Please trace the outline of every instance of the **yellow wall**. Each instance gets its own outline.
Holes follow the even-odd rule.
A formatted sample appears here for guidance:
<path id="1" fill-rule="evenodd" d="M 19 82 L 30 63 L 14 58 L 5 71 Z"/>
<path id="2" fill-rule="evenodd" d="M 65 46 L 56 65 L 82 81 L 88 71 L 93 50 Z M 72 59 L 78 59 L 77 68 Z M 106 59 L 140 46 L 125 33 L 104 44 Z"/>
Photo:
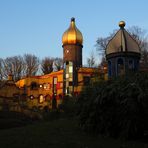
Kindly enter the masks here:
<path id="1" fill-rule="evenodd" d="M 61 96 L 63 96 L 63 70 L 60 71 L 54 72 L 53 72 L 49 74 L 41 76 L 37 76 L 27 77 L 20 80 L 15 83 L 15 84 L 13 83 L 4 86 L 3 89 L 0 89 L 0 94 L 2 94 L 5 98 L 9 97 L 13 98 L 13 94 L 15 93 L 20 94 L 20 98 L 22 99 L 22 95 L 25 94 L 26 94 L 25 99 L 25 104 L 30 108 L 36 107 L 41 108 L 45 107 L 43 106 L 48 106 L 50 109 L 52 105 L 53 93 L 53 80 L 56 76 L 57 80 L 56 89 L 57 90 L 56 95 L 57 102 L 58 104 L 61 103 L 62 99 Z M 78 94 L 82 91 L 85 86 L 84 85 L 84 77 L 88 77 L 93 78 L 98 76 L 99 77 L 98 69 L 94 68 L 79 68 L 78 71 L 78 85 L 74 87 L 74 91 L 75 95 L 76 93 Z M 35 88 L 32 89 L 32 83 L 36 83 L 37 84 Z M 33 98 L 30 97 L 33 96 Z"/>

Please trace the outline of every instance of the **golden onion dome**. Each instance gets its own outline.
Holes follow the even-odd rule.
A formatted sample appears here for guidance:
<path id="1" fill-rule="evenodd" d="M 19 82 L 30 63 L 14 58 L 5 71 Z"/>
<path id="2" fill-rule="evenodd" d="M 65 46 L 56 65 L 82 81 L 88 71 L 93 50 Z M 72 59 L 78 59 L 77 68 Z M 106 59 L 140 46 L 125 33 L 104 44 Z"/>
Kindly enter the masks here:
<path id="1" fill-rule="evenodd" d="M 62 41 L 63 45 L 68 44 L 77 44 L 77 43 L 82 45 L 83 43 L 83 38 L 82 34 L 76 26 L 75 23 L 75 18 L 71 18 L 71 21 L 70 26 L 64 33 L 62 37 Z"/>

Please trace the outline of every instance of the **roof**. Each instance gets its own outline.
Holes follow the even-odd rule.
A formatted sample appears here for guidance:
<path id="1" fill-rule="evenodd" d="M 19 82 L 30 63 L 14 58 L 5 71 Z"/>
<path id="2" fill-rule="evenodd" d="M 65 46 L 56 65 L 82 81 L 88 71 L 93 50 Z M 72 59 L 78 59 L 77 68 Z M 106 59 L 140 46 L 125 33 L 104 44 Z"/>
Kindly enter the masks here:
<path id="1" fill-rule="evenodd" d="M 116 34 L 114 36 L 109 42 L 106 48 L 106 55 L 114 53 L 125 52 L 132 52 L 141 54 L 140 53 L 140 48 L 138 44 L 134 38 L 124 29 L 124 25 L 120 25 L 120 22 L 119 24 L 120 28 Z"/>
<path id="2" fill-rule="evenodd" d="M 82 67 L 78 69 L 78 73 L 91 73 L 98 72 L 98 68 L 94 68 L 86 67 Z"/>

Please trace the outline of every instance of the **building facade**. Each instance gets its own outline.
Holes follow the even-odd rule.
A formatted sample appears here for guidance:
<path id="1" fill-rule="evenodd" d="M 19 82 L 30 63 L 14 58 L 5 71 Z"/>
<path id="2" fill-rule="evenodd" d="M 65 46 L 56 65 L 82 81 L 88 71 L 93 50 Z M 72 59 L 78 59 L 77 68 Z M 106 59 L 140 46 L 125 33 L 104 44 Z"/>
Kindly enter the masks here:
<path id="1" fill-rule="evenodd" d="M 124 74 L 128 73 L 130 71 L 138 71 L 139 67 L 140 53 L 140 49 L 137 43 L 128 32 L 124 28 L 126 23 L 122 21 L 118 24 L 120 28 L 114 36 L 109 42 L 106 48 L 106 57 L 108 64 L 108 66 L 97 68 L 89 68 L 83 67 L 82 61 L 83 53 L 82 55 L 83 41 L 83 37 L 81 32 L 76 26 L 74 17 L 73 19 L 72 17 L 69 28 L 64 32 L 62 37 L 63 57 L 63 69 L 59 71 L 53 72 L 49 74 L 38 76 L 25 77 L 20 80 L 16 82 L 13 81 L 12 75 L 9 75 L 8 80 L 0 84 L 0 106 L 9 106 L 9 109 L 17 110 L 21 107 L 27 106 L 29 108 L 36 108 L 43 109 L 44 107 L 49 108 L 57 107 L 63 100 L 65 96 L 77 96 L 83 91 L 85 87 L 90 85 L 92 81 L 94 81 L 103 77 L 106 76 L 107 72 L 109 77 L 115 77 Z"/>
<path id="2" fill-rule="evenodd" d="M 84 88 L 84 87 L 89 85 L 91 81 L 92 78 L 96 77 L 97 74 L 98 76 L 98 68 L 87 68 L 83 67 L 82 62 L 82 58 L 83 38 L 82 34 L 80 31 L 76 26 L 75 22 L 75 18 L 71 18 L 70 25 L 68 29 L 64 32 L 62 37 L 63 57 L 63 69 L 59 71 L 53 72 L 52 73 L 40 76 L 35 76 L 27 77 L 23 78 L 15 83 L 13 81 L 11 75 L 11 82 L 15 87 L 17 91 L 13 90 L 10 94 L 7 94 L 8 89 L 6 89 L 6 85 L 0 86 L 0 95 L 1 93 L 0 99 L 3 102 L 6 98 L 11 98 L 12 102 L 14 101 L 12 100 L 18 100 L 20 106 L 21 105 L 26 105 L 30 108 L 41 108 L 45 107 L 52 108 L 53 106 L 53 102 L 56 102 L 56 106 L 58 106 L 63 100 L 64 96 L 76 96 L 80 94 Z M 6 96 L 6 94 L 8 95 L 10 96 Z"/>

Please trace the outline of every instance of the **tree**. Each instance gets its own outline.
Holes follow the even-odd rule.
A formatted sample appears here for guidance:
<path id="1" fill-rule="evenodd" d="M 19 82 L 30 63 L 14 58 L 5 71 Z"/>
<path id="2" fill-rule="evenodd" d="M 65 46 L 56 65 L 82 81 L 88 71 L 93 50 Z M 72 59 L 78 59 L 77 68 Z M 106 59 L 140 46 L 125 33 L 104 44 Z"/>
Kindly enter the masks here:
<path id="1" fill-rule="evenodd" d="M 4 75 L 4 71 L 3 60 L 4 59 L 0 58 L 0 80 L 3 80 Z"/>
<path id="2" fill-rule="evenodd" d="M 61 58 L 56 57 L 54 60 L 54 65 L 56 70 L 58 71 L 62 69 L 63 65 L 63 59 Z"/>
<path id="3" fill-rule="evenodd" d="M 37 72 L 39 67 L 39 58 L 34 55 L 29 54 L 25 54 L 23 58 L 24 58 L 25 70 L 25 75 L 28 76 L 32 76 L 36 75 Z"/>
<path id="4" fill-rule="evenodd" d="M 53 66 L 54 58 L 48 57 L 46 57 L 42 60 L 41 65 L 41 69 L 44 74 L 48 74 L 52 72 L 53 70 Z"/>
<path id="5" fill-rule="evenodd" d="M 143 66 L 143 67 L 148 67 L 148 50 L 147 51 L 148 47 L 147 47 L 147 49 L 145 49 L 141 51 L 141 60 L 140 60 L 141 66 Z M 147 45 L 148 46 L 148 45 Z"/>
<path id="6" fill-rule="evenodd" d="M 2 65 L 3 69 L 2 67 L 3 71 L 3 77 L 7 79 L 8 75 L 10 74 L 14 75 L 13 76 L 14 81 L 20 80 L 19 79 L 23 76 L 24 66 L 23 58 L 20 56 L 14 56 L 12 57 L 8 57 L 2 61 L 3 67 Z"/>
<path id="7" fill-rule="evenodd" d="M 105 56 L 105 50 L 107 45 L 109 41 L 115 34 L 117 30 L 114 30 L 113 32 L 108 35 L 110 36 L 104 37 L 98 37 L 97 42 L 96 40 L 96 45 L 95 45 L 97 50 L 99 53 L 100 54 L 103 56 Z"/>
<path id="8" fill-rule="evenodd" d="M 147 34 L 146 30 L 144 30 L 137 26 L 133 26 L 128 29 L 128 30 L 132 36 L 138 43 L 141 50 L 141 61 L 140 59 L 141 66 L 146 67 L 148 67 L 148 41 Z"/>
<path id="9" fill-rule="evenodd" d="M 147 50 L 147 43 L 148 43 L 147 39 L 147 35 L 146 32 L 147 34 L 146 30 L 143 29 L 137 26 L 133 26 L 131 27 L 130 27 L 127 29 L 128 31 L 131 35 L 138 43 L 141 50 Z"/>
<path id="10" fill-rule="evenodd" d="M 108 81 L 101 81 L 95 82 L 85 88 L 84 92 L 83 92 L 78 100 L 79 107 L 78 111 L 79 111 L 80 126 L 86 131 L 104 135 L 113 137 L 132 138 L 139 138 L 143 136 L 148 127 L 148 99 L 147 101 L 148 93 L 147 89 L 148 81 L 148 73 L 131 73 L 131 75 L 119 77 Z"/>
<path id="11" fill-rule="evenodd" d="M 95 54 L 94 56 L 94 51 L 92 50 L 90 54 L 90 56 L 91 57 L 87 58 L 87 63 L 88 67 L 94 67 L 96 63 Z"/>

